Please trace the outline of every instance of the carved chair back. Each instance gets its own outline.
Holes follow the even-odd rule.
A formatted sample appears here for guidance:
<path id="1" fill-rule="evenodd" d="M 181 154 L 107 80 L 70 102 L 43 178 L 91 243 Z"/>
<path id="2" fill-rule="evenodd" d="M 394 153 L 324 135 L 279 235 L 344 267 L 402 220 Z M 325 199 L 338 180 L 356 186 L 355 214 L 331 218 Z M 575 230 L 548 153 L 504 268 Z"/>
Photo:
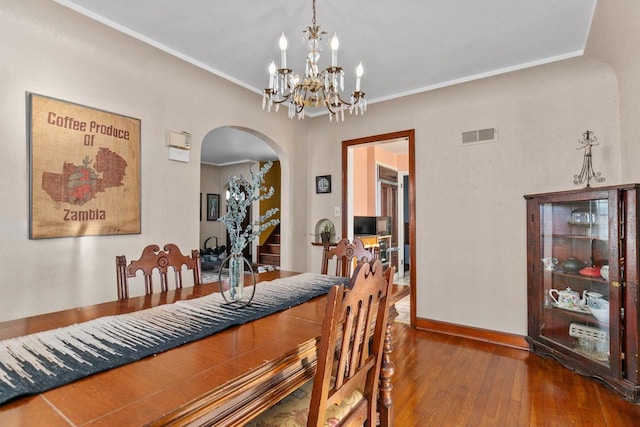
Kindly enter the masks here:
<path id="1" fill-rule="evenodd" d="M 338 242 L 336 246 L 332 248 L 325 245 L 323 252 L 323 257 L 321 271 L 322 274 L 329 274 L 329 265 L 331 260 L 335 257 L 335 270 L 333 274 L 337 276 L 347 277 L 351 277 L 356 264 L 363 262 L 372 262 L 376 257 L 372 252 L 364 248 L 364 243 L 356 237 L 351 244 L 347 238 L 343 238 Z"/>
<path id="2" fill-rule="evenodd" d="M 394 268 L 389 268 L 385 274 L 379 259 L 371 264 L 367 262 L 358 265 L 349 286 L 341 285 L 332 287 L 328 295 L 318 352 L 317 367 L 313 380 L 309 381 L 249 422 L 245 427 L 257 427 L 281 425 L 302 425 L 305 414 L 307 427 L 330 426 L 375 426 L 378 420 L 383 427 L 389 427 L 393 424 L 390 399 L 390 384 L 379 378 L 382 373 L 385 355 L 386 335 L 390 329 L 388 322 L 391 284 Z M 388 392 L 381 387 L 388 387 Z"/>
<path id="3" fill-rule="evenodd" d="M 371 264 L 367 262 L 357 266 L 349 290 L 342 286 L 334 287 L 329 295 L 318 355 L 318 362 L 312 390 L 308 422 L 308 426 L 324 426 L 326 409 L 355 393 L 361 393 L 362 397 L 342 419 L 339 425 L 350 425 L 355 419 L 360 426 L 366 419 L 366 425 L 375 425 L 377 418 L 378 383 L 383 355 L 384 341 L 389 309 L 387 302 L 392 285 L 391 275 L 385 273 L 379 259 Z"/>
<path id="4" fill-rule="evenodd" d="M 183 285 L 182 280 L 182 268 L 186 266 L 186 270 L 192 270 L 194 286 L 202 283 L 200 254 L 198 250 L 191 250 L 191 256 L 183 255 L 178 247 L 174 244 L 166 244 L 161 252 L 159 245 L 150 245 L 144 248 L 141 257 L 137 260 L 131 261 L 127 266 L 127 261 L 125 256 L 116 256 L 118 299 L 124 299 L 129 298 L 129 283 L 128 279 L 136 277 L 139 270 L 143 272 L 145 287 L 145 294 L 150 294 L 154 293 L 153 286 L 154 269 L 160 277 L 160 291 L 168 291 L 168 270 L 173 269 L 175 276 L 175 285 L 176 289 L 181 289 Z"/>

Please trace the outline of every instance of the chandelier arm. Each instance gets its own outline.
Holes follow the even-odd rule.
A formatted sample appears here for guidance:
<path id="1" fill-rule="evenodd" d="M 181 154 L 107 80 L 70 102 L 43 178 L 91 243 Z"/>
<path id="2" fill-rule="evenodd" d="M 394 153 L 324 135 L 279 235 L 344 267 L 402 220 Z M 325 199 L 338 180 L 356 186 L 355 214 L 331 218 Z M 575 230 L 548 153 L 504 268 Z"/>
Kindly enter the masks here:
<path id="1" fill-rule="evenodd" d="M 268 89 L 264 91 L 268 95 L 268 99 L 272 102 L 276 104 L 281 104 L 287 101 L 291 97 L 291 93 L 284 95 L 285 94 L 280 94 L 281 99 L 277 99 L 273 97 L 279 93 L 275 92 L 268 92 L 267 93 Z"/>
<path id="2" fill-rule="evenodd" d="M 363 96 L 358 95 L 358 96 L 355 101 L 355 102 L 352 103 L 345 100 L 338 94 L 338 98 L 342 104 L 344 104 L 349 107 L 351 107 L 356 104 L 362 99 L 364 99 L 364 94 L 361 95 Z"/>
<path id="3" fill-rule="evenodd" d="M 273 100 L 271 101 L 275 104 L 281 104 L 286 102 L 289 98 L 289 96 L 286 97 L 281 100 Z"/>
<path id="4" fill-rule="evenodd" d="M 338 113 L 333 109 L 333 105 L 328 102 L 329 101 L 325 99 L 325 105 L 330 114 L 332 114 L 334 115 Z"/>

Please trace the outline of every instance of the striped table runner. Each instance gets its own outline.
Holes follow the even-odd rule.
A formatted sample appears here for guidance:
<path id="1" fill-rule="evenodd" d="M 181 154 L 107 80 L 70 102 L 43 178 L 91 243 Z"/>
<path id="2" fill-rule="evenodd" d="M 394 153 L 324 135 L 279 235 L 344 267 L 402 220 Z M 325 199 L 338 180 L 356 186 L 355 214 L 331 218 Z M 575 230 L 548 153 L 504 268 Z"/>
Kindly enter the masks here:
<path id="1" fill-rule="evenodd" d="M 232 326 L 239 325 L 294 306 L 327 293 L 332 286 L 341 283 L 346 283 L 348 279 L 311 273 L 304 273 L 299 275 L 259 283 L 252 304 L 243 308 L 226 304 L 221 295 L 217 293 L 196 299 L 181 301 L 144 310 L 115 316 L 108 316 L 66 327 L 0 341 L 0 405 L 19 396 L 36 394 L 96 373 L 117 367 L 210 335 Z"/>

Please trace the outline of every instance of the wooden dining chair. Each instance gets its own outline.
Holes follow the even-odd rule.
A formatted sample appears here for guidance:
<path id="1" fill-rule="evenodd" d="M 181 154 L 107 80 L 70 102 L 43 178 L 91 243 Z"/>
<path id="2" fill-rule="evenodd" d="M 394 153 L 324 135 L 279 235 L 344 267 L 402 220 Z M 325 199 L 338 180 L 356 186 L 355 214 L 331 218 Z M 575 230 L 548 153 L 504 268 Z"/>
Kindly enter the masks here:
<path id="1" fill-rule="evenodd" d="M 321 274 L 329 274 L 329 264 L 335 257 L 335 270 L 333 274 L 337 276 L 347 277 L 351 277 L 355 264 L 362 262 L 371 262 L 376 258 L 372 252 L 364 248 L 364 243 L 356 237 L 351 244 L 347 238 L 343 238 L 332 248 L 328 246 L 324 246 L 321 270 Z"/>
<path id="2" fill-rule="evenodd" d="M 153 287 L 153 280 L 154 270 L 158 273 L 160 280 L 160 291 L 168 291 L 168 271 L 173 268 L 175 275 L 175 285 L 176 289 L 182 289 L 182 270 L 185 265 L 187 270 L 192 270 L 194 286 L 202 283 L 200 254 L 198 250 L 192 250 L 190 257 L 182 254 L 179 248 L 174 244 L 166 244 L 161 252 L 159 245 L 150 245 L 144 248 L 141 257 L 137 260 L 131 261 L 127 266 L 127 261 L 125 256 L 116 256 L 117 281 L 118 299 L 125 299 L 129 298 L 129 286 L 128 279 L 136 277 L 139 270 L 142 270 L 145 284 L 145 294 L 151 294 L 154 292 Z"/>
<path id="3" fill-rule="evenodd" d="M 249 427 L 262 427 L 300 425 L 306 421 L 306 426 L 375 426 L 378 419 L 377 412 L 378 388 L 389 308 L 387 302 L 390 292 L 393 274 L 385 273 L 379 260 L 375 260 L 373 264 L 362 263 L 355 270 L 350 290 L 345 285 L 335 286 L 329 292 L 318 353 L 317 366 L 314 378 L 248 423 Z M 379 420 L 392 418 L 387 416 Z"/>

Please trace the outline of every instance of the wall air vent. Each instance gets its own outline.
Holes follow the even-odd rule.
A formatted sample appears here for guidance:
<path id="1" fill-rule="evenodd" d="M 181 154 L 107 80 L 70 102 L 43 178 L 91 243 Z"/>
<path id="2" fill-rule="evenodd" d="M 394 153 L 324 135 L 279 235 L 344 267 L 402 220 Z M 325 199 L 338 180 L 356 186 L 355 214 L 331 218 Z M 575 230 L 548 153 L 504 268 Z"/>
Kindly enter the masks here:
<path id="1" fill-rule="evenodd" d="M 496 126 L 491 128 L 487 128 L 481 129 L 462 132 L 462 144 L 464 145 L 482 143 L 493 142 L 497 142 L 497 130 Z"/>

